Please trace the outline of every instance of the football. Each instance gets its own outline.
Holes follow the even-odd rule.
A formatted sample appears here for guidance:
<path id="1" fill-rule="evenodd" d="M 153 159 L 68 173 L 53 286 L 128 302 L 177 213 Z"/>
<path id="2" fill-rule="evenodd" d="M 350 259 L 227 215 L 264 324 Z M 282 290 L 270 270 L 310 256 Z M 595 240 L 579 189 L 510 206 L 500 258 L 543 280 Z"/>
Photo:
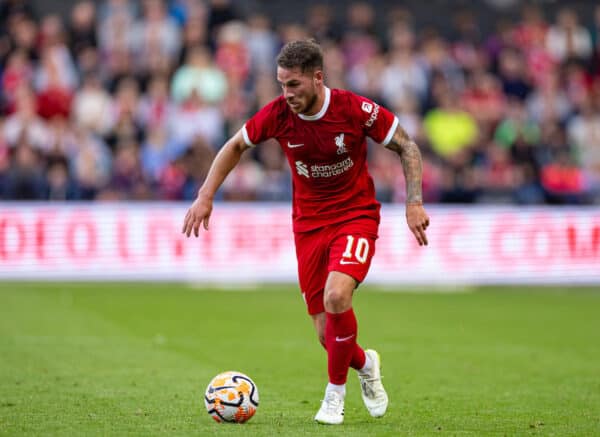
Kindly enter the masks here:
<path id="1" fill-rule="evenodd" d="M 243 423 L 249 420 L 255 413 L 259 403 L 259 396 L 257 387 L 250 377 L 240 372 L 234 371 L 228 371 L 215 376 L 210 382 L 206 390 L 204 399 L 206 408 L 209 415 L 217 422 Z"/>

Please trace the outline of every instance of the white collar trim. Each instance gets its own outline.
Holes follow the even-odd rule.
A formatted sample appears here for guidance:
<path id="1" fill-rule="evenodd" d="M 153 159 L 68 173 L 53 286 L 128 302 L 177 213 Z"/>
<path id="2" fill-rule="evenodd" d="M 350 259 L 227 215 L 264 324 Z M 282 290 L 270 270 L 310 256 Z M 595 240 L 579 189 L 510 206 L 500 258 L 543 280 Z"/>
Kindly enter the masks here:
<path id="1" fill-rule="evenodd" d="M 298 114 L 299 117 L 303 120 L 310 121 L 314 121 L 319 119 L 322 118 L 325 114 L 329 106 L 330 102 L 331 94 L 331 90 L 327 87 L 325 87 L 325 97 L 323 105 L 319 112 L 317 114 L 311 115 Z"/>

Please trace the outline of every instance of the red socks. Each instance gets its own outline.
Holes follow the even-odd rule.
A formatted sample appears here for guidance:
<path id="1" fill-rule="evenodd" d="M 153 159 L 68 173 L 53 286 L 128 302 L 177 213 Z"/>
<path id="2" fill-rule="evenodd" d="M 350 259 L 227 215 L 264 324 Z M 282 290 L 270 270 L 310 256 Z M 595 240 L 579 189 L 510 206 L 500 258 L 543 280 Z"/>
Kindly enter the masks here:
<path id="1" fill-rule="evenodd" d="M 343 313 L 326 313 L 325 340 L 325 345 L 328 355 L 328 366 L 329 380 L 331 384 L 341 385 L 346 383 L 348 368 L 361 369 L 365 363 L 365 355 L 364 350 L 356 343 L 357 335 L 357 323 L 355 315 L 351 307 L 349 310 Z"/>

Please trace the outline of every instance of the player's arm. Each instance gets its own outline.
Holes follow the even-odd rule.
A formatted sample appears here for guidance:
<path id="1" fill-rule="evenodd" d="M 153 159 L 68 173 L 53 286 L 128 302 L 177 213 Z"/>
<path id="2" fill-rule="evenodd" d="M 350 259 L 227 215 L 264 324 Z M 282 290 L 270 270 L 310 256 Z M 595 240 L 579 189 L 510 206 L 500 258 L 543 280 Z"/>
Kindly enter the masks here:
<path id="1" fill-rule="evenodd" d="M 212 210 L 213 201 L 215 194 L 227 176 L 238 163 L 241 157 L 242 153 L 250 147 L 245 143 L 241 129 L 234 136 L 229 139 L 217 154 L 210 168 L 206 179 L 198 192 L 198 196 L 189 209 L 185 217 L 182 231 L 188 238 L 193 231 L 196 238 L 199 234 L 199 230 L 201 223 L 207 231 Z"/>
<path id="2" fill-rule="evenodd" d="M 417 145 L 400 125 L 398 125 L 390 141 L 385 147 L 397 153 L 400 157 L 406 182 L 407 199 L 406 202 L 406 213 L 407 223 L 411 231 L 415 236 L 420 245 L 428 245 L 427 235 L 425 231 L 429 225 L 429 218 L 423 206 L 422 195 L 422 160 L 420 151 Z"/>

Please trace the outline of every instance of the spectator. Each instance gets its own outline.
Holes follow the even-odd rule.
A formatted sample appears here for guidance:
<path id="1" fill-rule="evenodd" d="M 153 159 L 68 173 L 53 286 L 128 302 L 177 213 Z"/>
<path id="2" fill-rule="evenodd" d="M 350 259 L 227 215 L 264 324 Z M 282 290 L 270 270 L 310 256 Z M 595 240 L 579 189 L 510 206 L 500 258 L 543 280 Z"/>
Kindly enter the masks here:
<path id="1" fill-rule="evenodd" d="M 27 144 L 35 149 L 39 149 L 44 150 L 48 148 L 48 133 L 46 123 L 37 114 L 37 103 L 33 92 L 27 85 L 22 85 L 15 91 L 15 110 L 6 120 L 3 127 L 3 136 L 5 141 L 12 146 L 16 146 L 22 137 Z"/>
<path id="2" fill-rule="evenodd" d="M 210 53 L 207 48 L 201 46 L 197 46 L 190 49 L 188 53 L 188 57 L 185 64 L 178 69 L 175 74 L 171 86 L 173 99 L 179 104 L 189 99 L 194 92 L 198 94 L 199 98 L 208 103 L 218 103 L 224 98 L 228 87 L 227 80 L 222 70 L 212 62 Z"/>
<path id="3" fill-rule="evenodd" d="M 586 59 L 592 54 L 592 42 L 588 30 L 579 25 L 577 14 L 571 8 L 565 7 L 558 12 L 555 25 L 551 26 L 546 37 L 546 45 L 548 50 L 556 61 L 561 62 L 569 58 Z"/>
<path id="4" fill-rule="evenodd" d="M 94 2 L 90 0 L 84 0 L 76 3 L 71 12 L 69 31 L 69 48 L 74 56 L 78 58 L 84 51 L 90 48 L 97 48 L 96 21 L 96 8 Z"/>
<path id="5" fill-rule="evenodd" d="M 9 112 L 15 111 L 16 97 L 17 90 L 22 87 L 28 87 L 33 77 L 33 68 L 24 51 L 19 49 L 11 53 L 8 57 L 6 67 L 2 75 L 2 93 L 5 101 L 4 103 Z"/>
<path id="6" fill-rule="evenodd" d="M 4 184 L 4 196 L 9 199 L 30 200 L 42 200 L 46 198 L 45 194 L 47 189 L 46 182 L 40 163 L 42 158 L 40 152 L 28 144 L 24 135 L 18 141 L 13 150 L 13 157 L 11 161 L 10 167 L 6 174 Z"/>
<path id="7" fill-rule="evenodd" d="M 406 24 L 402 24 L 398 26 L 390 29 L 391 49 L 388 61 L 383 69 L 381 78 L 382 96 L 386 102 L 393 102 L 411 96 L 415 96 L 421 101 L 425 100 L 427 93 L 428 79 L 423 65 L 419 62 L 414 52 L 415 46 L 415 35 L 411 28 Z"/>
<path id="8" fill-rule="evenodd" d="M 494 136 L 499 145 L 506 148 L 510 148 L 519 141 L 530 146 L 537 144 L 540 139 L 540 130 L 538 124 L 528 116 L 527 112 L 522 102 L 516 99 L 511 99 L 508 104 L 505 118 L 500 122 L 495 131 Z"/>
<path id="9" fill-rule="evenodd" d="M 502 85 L 502 90 L 507 97 L 514 97 L 524 101 L 531 92 L 532 88 L 526 69 L 525 62 L 521 52 L 517 49 L 508 47 L 504 49 L 499 53 L 498 60 L 498 75 Z"/>
<path id="10" fill-rule="evenodd" d="M 566 151 L 559 151 L 555 160 L 549 163 L 542 168 L 541 179 L 542 185 L 546 193 L 547 201 L 552 204 L 579 203 L 583 203 L 585 192 L 585 186 L 583 174 L 573 161 Z"/>
<path id="11" fill-rule="evenodd" d="M 433 149 L 440 157 L 448 159 L 460 152 L 473 145 L 477 139 L 479 134 L 477 125 L 475 119 L 468 113 L 458 107 L 456 103 L 456 96 L 449 91 L 442 94 L 440 107 L 430 111 L 425 115 L 423 123 L 426 136 Z"/>
<path id="12" fill-rule="evenodd" d="M 145 73 L 167 73 L 177 59 L 181 43 L 180 31 L 175 21 L 167 15 L 163 0 L 145 0 L 142 2 L 143 8 L 143 19 L 136 22 L 131 30 L 130 40 L 138 68 Z"/>
<path id="13" fill-rule="evenodd" d="M 250 66 L 254 74 L 273 74 L 272 68 L 280 43 L 275 33 L 271 28 L 269 17 L 263 14 L 254 14 L 249 17 L 247 35 L 245 38 L 248 49 L 248 55 L 250 59 Z"/>
<path id="14" fill-rule="evenodd" d="M 110 94 L 103 88 L 99 78 L 96 74 L 87 74 L 83 80 L 82 86 L 77 92 L 74 98 L 73 105 L 73 121 L 80 127 L 99 135 L 103 135 L 107 134 L 111 126 L 112 122 L 110 114 L 111 112 L 112 100 Z"/>
<path id="15" fill-rule="evenodd" d="M 52 201 L 61 201 L 78 200 L 80 197 L 79 192 L 79 188 L 69 173 L 68 162 L 65 158 L 58 158 L 50 161 L 46 172 L 47 186 L 47 193 L 45 194 L 45 198 Z"/>
<path id="16" fill-rule="evenodd" d="M 576 153 L 577 158 L 586 178 L 586 185 L 594 198 L 600 194 L 600 113 L 597 104 L 595 108 L 592 102 L 589 98 L 581 104 L 579 114 L 572 118 L 567 125 L 567 130 L 569 142 L 573 147 Z"/>
<path id="17" fill-rule="evenodd" d="M 225 121 L 221 112 L 218 108 L 202 100 L 198 93 L 193 91 L 189 98 L 180 104 L 174 109 L 173 114 L 169 122 L 169 135 L 171 140 L 188 148 L 197 136 L 201 136 L 204 140 L 208 142 L 213 149 L 220 147 L 225 131 Z"/>

